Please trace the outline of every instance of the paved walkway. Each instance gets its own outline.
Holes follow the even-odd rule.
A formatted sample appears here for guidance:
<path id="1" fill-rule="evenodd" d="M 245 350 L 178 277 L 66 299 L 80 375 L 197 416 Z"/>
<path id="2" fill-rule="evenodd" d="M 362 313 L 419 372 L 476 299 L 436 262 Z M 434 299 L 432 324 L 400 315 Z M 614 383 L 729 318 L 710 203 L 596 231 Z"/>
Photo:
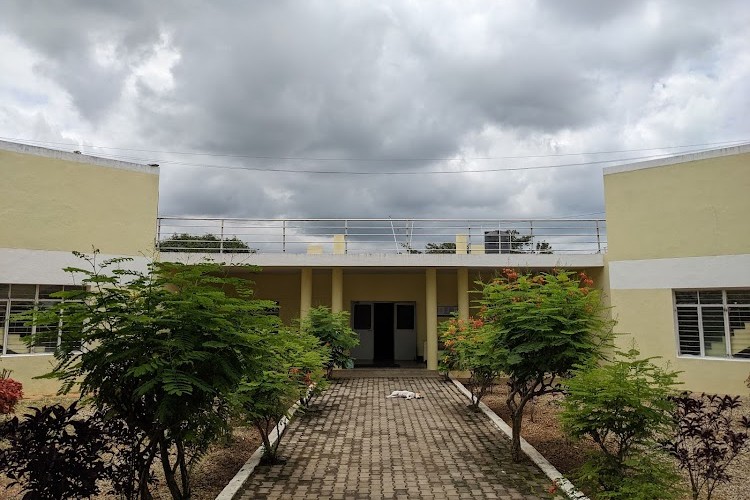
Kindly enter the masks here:
<path id="1" fill-rule="evenodd" d="M 281 443 L 280 454 L 289 459 L 285 465 L 259 466 L 248 480 L 238 499 L 367 499 L 371 498 L 478 499 L 529 499 L 552 498 L 547 489 L 551 484 L 548 478 L 530 462 L 515 464 L 510 460 L 510 441 L 480 413 L 475 414 L 467 409 L 467 401 L 452 384 L 435 377 L 386 377 L 340 378 L 311 403 L 311 410 L 293 421 Z M 413 390 L 426 396 L 420 400 L 386 399 L 391 390 Z"/>

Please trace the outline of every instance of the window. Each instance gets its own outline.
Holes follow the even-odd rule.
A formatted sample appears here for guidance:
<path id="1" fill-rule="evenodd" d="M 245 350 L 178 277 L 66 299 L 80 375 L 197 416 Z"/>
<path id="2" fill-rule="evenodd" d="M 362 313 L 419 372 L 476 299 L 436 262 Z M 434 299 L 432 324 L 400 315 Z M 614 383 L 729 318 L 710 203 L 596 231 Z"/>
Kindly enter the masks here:
<path id="1" fill-rule="evenodd" d="M 53 285 L 0 284 L 0 355 L 29 354 L 51 353 L 57 348 L 63 328 L 62 321 L 56 326 L 26 326 L 23 321 L 14 320 L 14 315 L 37 308 L 37 309 L 48 308 L 62 300 L 51 295 L 65 289 L 80 289 L 80 287 Z M 30 346 L 24 340 L 31 335 L 38 335 L 36 343 Z"/>
<path id="2" fill-rule="evenodd" d="M 750 359 L 750 290 L 691 290 L 691 291 L 674 291 L 678 337 L 678 351 L 680 355 Z"/>

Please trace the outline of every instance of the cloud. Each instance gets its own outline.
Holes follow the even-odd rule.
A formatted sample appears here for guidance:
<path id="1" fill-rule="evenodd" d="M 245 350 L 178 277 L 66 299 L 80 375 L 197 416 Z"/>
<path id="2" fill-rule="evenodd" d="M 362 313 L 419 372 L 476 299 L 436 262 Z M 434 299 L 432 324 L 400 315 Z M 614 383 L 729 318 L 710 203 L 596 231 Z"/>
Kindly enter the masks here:
<path id="1" fill-rule="evenodd" d="M 366 3 L 344 1 L 183 3 L 184 2 L 1 2 L 0 46 L 8 56 L 0 65 L 6 77 L 0 84 L 0 136 L 53 141 L 63 138 L 82 144 L 234 155 L 309 158 L 296 160 L 197 156 L 90 149 L 86 150 L 162 164 L 160 210 L 163 214 L 250 217 L 524 217 L 602 212 L 601 167 L 594 166 L 520 172 L 371 176 L 295 174 L 201 168 L 168 161 L 307 170 L 423 171 L 517 167 L 613 158 L 617 155 L 454 161 L 437 159 L 516 156 L 657 147 L 750 138 L 747 91 L 750 85 L 750 42 L 746 36 L 750 7 L 738 0 L 711 3 L 651 1 L 495 2 Z"/>

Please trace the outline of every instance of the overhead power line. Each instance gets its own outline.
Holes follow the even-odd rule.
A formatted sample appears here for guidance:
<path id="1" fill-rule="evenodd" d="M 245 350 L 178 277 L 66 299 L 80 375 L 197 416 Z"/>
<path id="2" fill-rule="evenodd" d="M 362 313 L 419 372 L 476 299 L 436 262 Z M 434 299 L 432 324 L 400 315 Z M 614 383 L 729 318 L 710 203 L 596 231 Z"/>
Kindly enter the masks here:
<path id="1" fill-rule="evenodd" d="M 69 146 L 76 149 L 81 148 L 103 149 L 119 151 L 125 151 L 179 155 L 218 157 L 286 161 L 326 161 L 369 162 L 390 162 L 394 163 L 403 162 L 474 161 L 486 161 L 510 159 L 525 159 L 610 154 L 651 151 L 715 146 L 748 143 L 750 139 L 667 146 L 614 150 L 526 155 L 484 156 L 468 157 L 464 156 L 454 157 L 403 157 L 385 158 L 290 156 L 258 155 L 246 154 L 231 154 L 208 152 L 174 151 L 80 144 L 71 142 L 47 141 L 26 138 L 0 137 L 0 140 L 40 144 Z"/>
<path id="2" fill-rule="evenodd" d="M 602 165 L 603 164 L 654 159 L 667 157 L 673 155 L 669 153 L 652 155 L 571 163 L 517 167 L 504 167 L 481 169 L 444 170 L 379 171 L 356 171 L 338 170 L 300 169 L 265 167 L 258 167 L 243 165 L 222 165 L 184 162 L 167 160 L 153 160 L 154 163 L 195 167 L 264 172 L 306 174 L 341 175 L 366 175 L 370 176 L 377 175 L 426 175 L 449 174 L 484 173 L 566 168 L 582 166 Z M 117 155 L 100 155 L 103 158 L 151 163 L 153 161 L 142 158 Z M 706 151 L 706 148 L 681 152 L 680 154 L 686 154 Z"/>

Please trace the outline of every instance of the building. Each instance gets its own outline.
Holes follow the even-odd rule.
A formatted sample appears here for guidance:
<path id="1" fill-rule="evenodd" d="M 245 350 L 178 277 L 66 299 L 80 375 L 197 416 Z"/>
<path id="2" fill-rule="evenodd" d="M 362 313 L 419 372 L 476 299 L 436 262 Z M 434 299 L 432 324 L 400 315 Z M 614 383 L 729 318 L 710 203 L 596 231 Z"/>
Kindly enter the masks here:
<path id="1" fill-rule="evenodd" d="M 607 265 L 612 314 L 618 322 L 617 331 L 624 333 L 617 341 L 623 348 L 634 340 L 644 355 L 661 357 L 682 373 L 681 378 L 687 390 L 746 395 L 745 380 L 750 373 L 750 195 L 750 146 L 745 145 L 604 169 L 604 179 L 608 240 Z"/>
<path id="2" fill-rule="evenodd" d="M 69 266 L 81 267 L 82 262 L 70 253 L 75 250 L 85 252 L 99 248 L 102 258 L 121 256 L 135 257 L 137 266 L 143 267 L 154 250 L 158 197 L 158 168 L 0 141 L 0 168 L 6 188 L 0 200 L 0 369 L 13 370 L 13 377 L 23 382 L 26 395 L 54 393 L 58 387 L 54 381 L 32 379 L 49 371 L 60 331 L 50 332 L 50 336 L 38 345 L 29 348 L 22 339 L 32 333 L 32 328 L 11 320 L 13 314 L 54 300 L 49 295 L 66 287 L 81 285 L 62 269 Z"/>
<path id="3" fill-rule="evenodd" d="M 683 372 L 685 387 L 696 391 L 745 393 L 743 381 L 750 370 L 750 237 L 747 220 L 750 210 L 750 146 L 730 148 L 607 169 L 604 176 L 607 220 L 603 220 L 307 219 L 213 219 L 157 216 L 158 168 L 0 142 L 0 167 L 17 190 L 0 202 L 3 225 L 0 248 L 0 318 L 3 329 L 3 349 L 0 368 L 11 368 L 30 393 L 54 392 L 29 378 L 48 369 L 53 342 L 18 353 L 20 335 L 30 334 L 8 320 L 13 309 L 46 300 L 53 286 L 76 286 L 60 269 L 71 262 L 70 251 L 98 248 L 106 255 L 137 256 L 137 265 L 144 265 L 158 241 L 156 258 L 167 261 L 194 262 L 207 257 L 223 263 L 234 274 L 253 280 L 256 297 L 276 301 L 280 317 L 289 324 L 318 304 L 349 312 L 362 343 L 354 353 L 361 365 L 438 367 L 438 323 L 454 312 L 466 319 L 470 314 L 476 281 L 489 278 L 505 267 L 539 272 L 562 268 L 586 272 L 602 288 L 618 323 L 618 345 L 627 348 L 634 339 L 645 356 L 661 356 Z M 258 273 L 237 264 L 255 264 L 263 269 Z"/>

